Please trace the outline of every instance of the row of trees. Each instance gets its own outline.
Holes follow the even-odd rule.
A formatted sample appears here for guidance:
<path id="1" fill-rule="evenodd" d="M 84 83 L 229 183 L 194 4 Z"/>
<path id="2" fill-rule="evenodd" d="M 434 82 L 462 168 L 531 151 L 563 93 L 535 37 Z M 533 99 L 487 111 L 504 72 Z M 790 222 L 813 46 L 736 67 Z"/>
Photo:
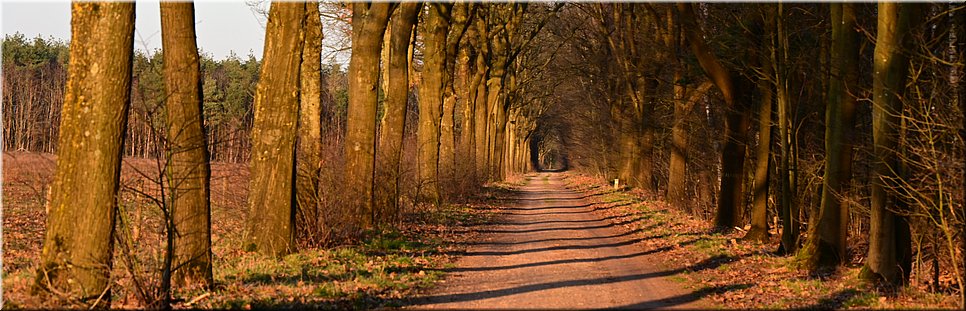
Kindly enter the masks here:
<path id="1" fill-rule="evenodd" d="M 162 2 L 162 51 L 148 57 L 133 53 L 134 3 L 72 3 L 72 35 L 68 57 L 45 60 L 67 69 L 59 120 L 59 141 L 37 151 L 57 151 L 57 170 L 50 189 L 48 226 L 36 280 L 37 287 L 58 297 L 95 307 L 110 304 L 111 273 L 121 158 L 126 155 L 158 158 L 163 171 L 155 201 L 163 215 L 165 242 L 157 306 L 169 306 L 171 285 L 212 285 L 210 167 L 211 160 L 250 161 L 249 219 L 244 248 L 276 257 L 295 251 L 301 237 L 325 241 L 311 234 L 325 234 L 330 242 L 350 242 L 372 229 L 398 221 L 404 196 L 410 192 L 414 201 L 437 205 L 485 182 L 528 170 L 536 118 L 546 106 L 548 91 L 537 84 L 544 76 L 551 49 L 530 43 L 562 5 L 435 3 L 362 3 L 324 8 L 352 12 L 327 16 L 351 16 L 352 58 L 343 79 L 336 68 L 322 68 L 321 45 L 323 34 L 318 2 L 273 2 L 268 12 L 264 60 L 230 58 L 219 63 L 200 57 L 195 40 L 192 3 Z M 407 163 L 416 163 L 415 184 L 400 183 Z M 19 98 L 4 103 L 14 109 L 36 105 L 34 100 Z M 344 148 L 338 156 L 326 157 L 324 141 Z M 345 185 L 341 195 L 324 190 L 332 185 Z M 337 166 L 342 174 L 323 176 Z M 52 112 L 57 100 L 46 102 Z M 23 94 L 44 92 L 27 88 Z"/>
<path id="2" fill-rule="evenodd" d="M 863 277 L 878 284 L 906 285 L 913 271 L 937 286 L 940 272 L 951 275 L 962 292 L 963 194 L 963 82 L 963 6 L 959 4 L 631 4 L 569 4 L 558 22 L 550 26 L 546 35 L 566 43 L 552 67 L 553 76 L 577 77 L 556 87 L 556 101 L 536 133 L 560 136 L 573 168 L 620 180 L 653 196 L 663 195 L 673 207 L 707 216 L 718 229 L 745 231 L 747 240 L 768 241 L 771 227 L 780 229 L 779 253 L 796 255 L 803 267 L 816 273 L 854 260 L 864 263 Z M 925 257 L 933 261 L 933 267 L 924 266 Z"/>

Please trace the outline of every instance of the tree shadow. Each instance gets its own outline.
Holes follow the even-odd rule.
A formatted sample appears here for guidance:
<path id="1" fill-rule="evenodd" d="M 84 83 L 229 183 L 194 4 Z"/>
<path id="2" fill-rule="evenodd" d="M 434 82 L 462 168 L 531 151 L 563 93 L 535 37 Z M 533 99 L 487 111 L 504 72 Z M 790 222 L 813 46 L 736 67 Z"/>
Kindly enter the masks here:
<path id="1" fill-rule="evenodd" d="M 589 204 L 571 205 L 560 205 L 541 207 L 532 208 L 516 207 L 505 207 L 501 208 L 502 210 L 517 211 L 538 211 L 542 210 L 565 209 L 575 209 L 589 207 L 594 204 Z"/>
<path id="2" fill-rule="evenodd" d="M 524 222 L 506 223 L 502 225 L 509 226 L 522 226 L 544 224 L 552 224 L 583 223 L 587 223 L 602 222 L 614 219 L 628 217 L 628 215 L 613 215 L 605 217 L 593 219 L 581 220 L 548 220 L 542 221 Z M 637 218 L 638 221 L 648 218 L 650 216 L 646 216 Z"/>
<path id="3" fill-rule="evenodd" d="M 540 283 L 493 290 L 485 290 L 466 293 L 446 294 L 427 296 L 416 298 L 409 301 L 409 305 L 417 306 L 441 302 L 463 302 L 487 299 L 538 291 L 562 288 L 586 286 L 627 282 L 668 276 L 680 273 L 684 271 L 697 271 L 714 268 L 737 259 L 725 260 L 721 258 L 714 257 L 685 268 L 621 276 L 570 280 Z M 747 288 L 753 285 L 747 284 L 720 286 L 700 290 L 690 294 L 678 296 L 647 303 L 655 304 L 659 302 L 665 307 L 693 301 L 710 294 L 738 289 Z M 674 249 L 671 247 L 665 247 L 651 252 L 659 252 Z M 635 308 L 638 304 L 621 307 L 624 308 Z M 643 308 L 647 306 L 639 306 Z"/>
<path id="4" fill-rule="evenodd" d="M 794 309 L 795 310 L 814 310 L 819 309 L 823 310 L 838 309 L 845 307 L 845 303 L 851 299 L 861 294 L 861 292 L 855 289 L 847 289 L 841 290 L 821 299 L 814 304 Z"/>
<path id="5" fill-rule="evenodd" d="M 679 295 L 662 299 L 631 304 L 616 307 L 607 309 L 626 310 L 635 310 L 661 308 L 665 308 L 685 304 L 699 300 L 704 297 L 714 294 L 719 294 L 731 291 L 746 289 L 754 286 L 754 284 L 747 283 L 739 284 L 719 285 L 700 289 L 691 293 Z"/>
<path id="6" fill-rule="evenodd" d="M 628 219 L 617 222 L 613 222 L 605 224 L 590 226 L 575 226 L 559 227 L 547 228 L 525 229 L 520 230 L 488 229 L 476 230 L 476 232 L 483 233 L 514 233 L 512 234 L 525 233 L 543 232 L 552 231 L 561 231 L 584 230 L 596 229 L 627 225 L 641 220 L 644 218 L 638 218 L 634 219 Z"/>
<path id="7" fill-rule="evenodd" d="M 652 225 L 631 230 L 619 234 L 604 236 L 572 238 L 554 238 L 533 240 L 529 240 L 514 242 L 466 242 L 467 245 L 501 245 L 505 246 L 514 245 L 534 243 L 552 242 L 575 241 L 581 241 L 617 238 L 628 236 L 646 231 L 652 229 L 658 225 L 652 223 Z"/>

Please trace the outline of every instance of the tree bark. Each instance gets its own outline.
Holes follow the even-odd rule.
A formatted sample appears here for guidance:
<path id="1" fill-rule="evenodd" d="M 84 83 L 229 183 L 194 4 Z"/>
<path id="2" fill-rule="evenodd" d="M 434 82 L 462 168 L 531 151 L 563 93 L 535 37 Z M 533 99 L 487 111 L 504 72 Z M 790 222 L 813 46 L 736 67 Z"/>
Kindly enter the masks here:
<path id="1" fill-rule="evenodd" d="M 382 46 L 382 39 L 391 13 L 392 3 L 369 3 L 357 2 L 351 4 L 353 12 L 352 25 L 352 35 L 353 51 L 348 69 L 349 95 L 346 130 L 345 155 L 346 205 L 347 210 L 342 211 L 344 230 L 343 234 L 354 235 L 358 234 L 359 230 L 371 228 L 374 224 L 373 205 L 373 189 L 375 166 L 377 95 L 380 50 Z"/>
<path id="2" fill-rule="evenodd" d="M 779 214 L 780 213 L 782 226 L 781 237 L 781 244 L 777 253 L 784 254 L 794 254 L 798 249 L 799 229 L 800 225 L 799 214 L 796 197 L 797 193 L 796 180 L 792 171 L 792 164 L 794 139 L 791 133 L 793 121 L 791 115 L 791 103 L 788 94 L 788 78 L 786 74 L 787 58 L 787 37 L 784 24 L 784 4 L 778 3 L 775 21 L 777 30 L 777 34 L 773 42 L 772 55 L 776 84 L 775 92 L 778 111 L 778 124 L 781 150 L 780 155 L 779 181 L 781 190 Z"/>
<path id="3" fill-rule="evenodd" d="M 410 43 L 422 4 L 415 2 L 407 2 L 399 5 L 392 15 L 388 32 L 389 37 L 388 58 L 385 82 L 386 86 L 385 111 L 381 123 L 379 150 L 382 173 L 384 192 L 379 200 L 381 215 L 386 219 L 396 219 L 398 215 L 399 185 L 400 175 L 400 163 L 408 103 L 410 84 L 408 52 L 410 48 Z"/>
<path id="4" fill-rule="evenodd" d="M 252 134 L 251 184 L 249 202 L 250 214 L 248 242 L 246 248 L 260 253 L 279 257 L 294 251 L 295 217 L 295 147 L 299 107 L 301 57 L 303 49 L 303 25 L 305 18 L 305 4 L 292 2 L 272 2 L 266 31 L 264 56 L 255 98 Z"/>
<path id="5" fill-rule="evenodd" d="M 902 4 L 891 2 L 879 2 L 877 34 L 874 56 L 872 121 L 873 125 L 873 171 L 871 183 L 871 212 L 868 258 L 860 276 L 866 280 L 893 285 L 904 285 L 908 280 L 911 264 L 911 242 L 910 229 L 906 217 L 898 214 L 895 210 L 901 203 L 895 192 L 898 184 L 895 180 L 901 177 L 899 130 L 903 108 L 902 98 L 908 74 L 909 54 L 912 50 L 913 40 L 910 30 L 918 24 L 922 4 Z"/>
<path id="6" fill-rule="evenodd" d="M 124 135 L 130 99 L 134 27 L 134 3 L 87 3 L 77 2 L 72 4 L 71 37 L 69 74 L 63 107 L 58 148 L 57 169 L 51 185 L 47 229 L 36 278 L 38 288 L 63 293 L 74 299 L 85 301 L 97 308 L 109 307 L 111 297 L 110 288 L 116 207 Z"/>
<path id="7" fill-rule="evenodd" d="M 679 3 L 677 6 L 686 35 L 691 47 L 705 73 L 715 84 L 721 92 L 728 107 L 724 133 L 724 144 L 721 158 L 722 174 L 717 207 L 714 224 L 718 228 L 729 229 L 739 225 L 744 204 L 744 162 L 749 119 L 747 115 L 748 103 L 747 95 L 734 79 L 732 73 L 724 67 L 710 49 L 705 45 L 703 32 L 697 24 L 691 3 Z"/>
<path id="8" fill-rule="evenodd" d="M 307 228 L 316 228 L 319 224 L 319 185 L 321 177 L 322 151 L 322 119 L 322 91 L 321 64 L 322 60 L 321 43 L 323 36 L 321 20 L 319 13 L 318 2 L 310 1 L 305 3 L 306 8 L 303 29 L 302 58 L 300 66 L 300 98 L 298 116 L 298 135 L 296 149 L 296 194 L 297 226 L 307 226 Z"/>
<path id="9" fill-rule="evenodd" d="M 421 201 L 439 205 L 441 202 L 439 178 L 440 130 L 442 117 L 444 77 L 446 54 L 446 37 L 449 25 L 448 18 L 452 4 L 436 3 L 431 3 L 426 11 L 424 41 L 424 62 L 419 89 L 419 124 L 417 129 L 418 147 L 418 157 L 417 161 Z"/>
<path id="10" fill-rule="evenodd" d="M 213 283 L 210 226 L 210 178 L 209 157 L 203 119 L 200 65 L 195 33 L 193 2 L 162 2 L 160 6 L 161 17 L 165 83 L 168 96 L 166 100 L 167 130 L 169 147 L 167 174 L 170 196 L 171 213 L 176 231 L 174 242 L 174 282 L 181 285 L 198 284 L 209 286 Z"/>
<path id="11" fill-rule="evenodd" d="M 767 207 L 770 165 L 771 151 L 770 153 L 771 130 L 771 116 L 772 94 L 770 89 L 772 82 L 764 80 L 758 83 L 765 85 L 760 86 L 762 93 L 762 97 L 759 110 L 759 138 L 756 157 L 756 164 L 753 194 L 753 201 L 751 215 L 751 228 L 744 238 L 747 240 L 760 241 L 766 241 L 769 235 L 768 230 Z"/>
<path id="12" fill-rule="evenodd" d="M 816 218 L 817 223 L 810 223 L 808 238 L 799 255 L 804 268 L 811 271 L 837 266 L 845 260 L 846 252 L 846 239 L 849 214 L 848 203 L 842 199 L 848 196 L 851 177 L 852 147 L 850 133 L 853 132 L 856 99 L 852 94 L 856 93 L 859 51 L 854 8 L 855 4 L 845 3 L 831 3 L 832 29 L 831 70 L 826 113 L 826 165 L 820 210 Z"/>

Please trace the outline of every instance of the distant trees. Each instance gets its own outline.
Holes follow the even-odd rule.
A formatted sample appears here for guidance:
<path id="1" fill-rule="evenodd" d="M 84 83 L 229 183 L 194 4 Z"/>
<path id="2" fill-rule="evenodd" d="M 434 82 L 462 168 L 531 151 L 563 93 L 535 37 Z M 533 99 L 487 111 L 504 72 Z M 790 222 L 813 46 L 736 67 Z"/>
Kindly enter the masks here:
<path id="1" fill-rule="evenodd" d="M 61 123 L 56 173 L 50 189 L 48 226 L 36 279 L 37 286 L 97 308 L 109 306 L 111 297 L 111 274 L 115 219 L 124 130 L 130 101 L 131 65 L 133 53 L 134 21 L 134 3 L 73 3 L 72 8 L 72 43 L 70 51 L 70 64 Z"/>

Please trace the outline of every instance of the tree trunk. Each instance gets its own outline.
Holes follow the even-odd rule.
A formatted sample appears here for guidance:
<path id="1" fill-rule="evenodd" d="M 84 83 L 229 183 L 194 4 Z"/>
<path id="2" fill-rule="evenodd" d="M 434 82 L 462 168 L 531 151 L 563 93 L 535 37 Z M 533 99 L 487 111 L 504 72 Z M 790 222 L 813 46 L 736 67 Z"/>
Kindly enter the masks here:
<path id="1" fill-rule="evenodd" d="M 751 216 L 751 228 L 744 238 L 747 240 L 760 241 L 766 241 L 769 235 L 768 230 L 767 207 L 770 164 L 771 120 L 771 114 L 772 96 L 771 89 L 772 82 L 768 80 L 763 80 L 759 82 L 762 97 L 759 109 L 759 138 L 756 157 L 756 166 L 753 193 L 753 200 Z"/>
<path id="2" fill-rule="evenodd" d="M 683 79 L 683 68 L 675 68 L 673 84 L 674 107 L 673 114 L 673 123 L 671 131 L 672 136 L 669 166 L 668 193 L 667 197 L 672 206 L 680 210 L 685 210 L 686 177 L 688 134 L 686 128 L 686 119 L 688 114 L 687 103 L 685 102 L 686 88 Z"/>
<path id="3" fill-rule="evenodd" d="M 842 199 L 849 195 L 849 186 L 851 178 L 852 142 L 850 133 L 854 131 L 854 116 L 856 99 L 849 90 L 857 87 L 858 41 L 855 19 L 854 4 L 844 3 L 831 4 L 832 30 L 831 70 L 826 113 L 826 165 L 820 210 L 816 218 L 817 223 L 810 223 L 808 238 L 799 255 L 805 268 L 812 271 L 821 268 L 833 267 L 842 263 L 846 258 L 846 239 L 849 211 L 847 202 Z"/>
<path id="4" fill-rule="evenodd" d="M 252 134 L 251 183 L 249 202 L 250 213 L 248 250 L 255 250 L 265 255 L 281 256 L 294 251 L 295 215 L 295 191 L 293 183 L 295 179 L 295 146 L 299 107 L 300 69 L 303 46 L 303 25 L 305 18 L 305 4 L 292 2 L 272 2 L 266 31 L 264 56 L 255 98 Z"/>
<path id="5" fill-rule="evenodd" d="M 739 86 L 733 78 L 733 74 L 721 64 L 710 48 L 705 45 L 703 32 L 697 24 L 691 3 L 679 3 L 678 8 L 684 29 L 692 51 L 696 56 L 700 65 L 706 74 L 715 84 L 721 92 L 728 107 L 724 133 L 724 144 L 721 158 L 722 174 L 717 207 L 714 222 L 715 227 L 729 229 L 738 225 L 741 219 L 740 214 L 744 207 L 744 160 L 749 119 L 746 112 L 749 105 L 748 100 L 743 87 Z"/>
<path id="6" fill-rule="evenodd" d="M 420 200 L 438 205 L 442 202 L 439 190 L 439 179 L 440 129 L 441 125 L 443 102 L 443 90 L 446 50 L 446 37 L 449 25 L 448 17 L 452 4 L 430 3 L 425 18 L 424 49 L 424 62 L 419 89 L 419 124 L 417 129 L 418 145 L 418 180 L 420 188 Z"/>
<path id="7" fill-rule="evenodd" d="M 212 275 L 210 223 L 210 176 L 209 159 L 204 128 L 199 54 L 196 45 L 194 7 L 192 2 L 162 2 L 160 6 L 161 17 L 165 83 L 168 96 L 166 100 L 167 126 L 169 149 L 167 175 L 170 194 L 170 209 L 176 234 L 174 250 L 175 283 L 180 284 L 202 284 L 209 287 L 213 282 Z"/>
<path id="8" fill-rule="evenodd" d="M 135 8 L 133 3 L 87 3 L 77 2 L 72 4 L 72 28 L 69 73 L 62 113 L 56 172 L 50 188 L 47 229 L 36 278 L 38 288 L 56 291 L 87 302 L 98 308 L 108 307 L 111 299 L 110 286 L 115 219 L 124 134 L 130 100 Z"/>
<path id="9" fill-rule="evenodd" d="M 791 115 L 791 103 L 788 94 L 788 78 L 786 74 L 787 58 L 787 37 L 784 26 L 784 11 L 783 4 L 778 3 L 775 20 L 777 31 L 777 35 L 773 41 L 772 56 L 777 88 L 775 90 L 778 109 L 778 124 L 780 140 L 780 170 L 779 168 L 781 194 L 780 198 L 781 206 L 779 210 L 782 225 L 781 244 L 778 253 L 783 254 L 794 254 L 798 249 L 799 229 L 800 225 L 799 216 L 799 209 L 796 201 L 797 189 L 791 167 L 792 163 L 794 141 L 791 131 L 793 121 Z"/>
<path id="10" fill-rule="evenodd" d="M 321 121 L 322 109 L 321 105 L 322 91 L 321 64 L 322 60 L 321 43 L 323 36 L 322 27 L 317 1 L 304 2 L 306 7 L 303 34 L 302 60 L 300 66 L 300 98 L 298 116 L 298 137 L 296 149 L 296 190 L 297 226 L 308 226 L 305 228 L 317 228 L 319 224 L 319 186 L 321 175 L 322 154 Z"/>
<path id="11" fill-rule="evenodd" d="M 464 177 L 475 181 L 476 177 L 474 173 L 476 170 L 476 137 L 475 135 L 477 122 L 475 117 L 476 103 L 475 99 L 480 79 L 475 69 L 471 67 L 472 55 L 473 53 L 471 45 L 466 44 L 461 46 L 457 59 L 457 80 L 461 82 L 457 90 L 459 94 L 458 96 L 463 105 L 463 114 L 460 144 L 460 151 L 462 160 L 459 173 L 470 175 Z M 468 38 L 476 37 L 475 28 L 471 26 L 467 35 Z"/>
<path id="12" fill-rule="evenodd" d="M 769 235 L 768 228 L 767 208 L 771 163 L 771 133 L 774 80 L 773 64 L 775 60 L 773 54 L 759 51 L 758 57 L 760 61 L 763 78 L 759 80 L 758 85 L 760 99 L 758 109 L 758 125 L 759 129 L 754 178 L 754 185 L 752 190 L 753 200 L 751 214 L 751 227 L 744 237 L 745 240 L 764 242 L 768 240 Z M 760 47 L 763 51 L 771 41 L 774 34 L 774 14 L 765 18 L 765 30 Z M 765 7 L 770 10 L 772 5 Z"/>
<path id="13" fill-rule="evenodd" d="M 386 179 L 382 181 L 384 191 L 379 199 L 381 218 L 396 219 L 398 215 L 400 164 L 402 145 L 406 123 L 407 106 L 409 95 L 409 65 L 408 53 L 415 24 L 422 4 L 414 2 L 400 3 L 399 8 L 394 11 L 390 22 L 388 56 L 385 82 L 386 86 L 385 111 L 381 124 L 379 148 L 380 162 L 380 168 L 385 171 L 378 175 Z"/>
<path id="14" fill-rule="evenodd" d="M 342 216 L 348 219 L 340 219 L 344 226 L 344 234 L 355 235 L 362 229 L 369 229 L 374 225 L 373 204 L 373 189 L 375 166 L 375 158 L 377 102 L 377 93 L 379 69 L 379 55 L 392 4 L 388 3 L 369 3 L 357 2 L 352 4 L 353 15 L 352 22 L 352 36 L 353 48 L 348 71 L 349 95 L 344 153 L 345 157 L 346 210 L 342 210 Z"/>
<path id="15" fill-rule="evenodd" d="M 465 32 L 463 27 L 467 22 L 468 7 L 466 3 L 457 3 L 450 6 L 451 25 L 447 25 L 447 33 L 445 45 L 444 66 L 442 77 L 443 114 L 440 123 L 439 177 L 443 185 L 453 185 L 456 177 L 456 139 L 455 134 L 457 95 L 454 80 L 456 68 L 457 54 L 461 38 Z"/>
<path id="16" fill-rule="evenodd" d="M 475 105 L 475 139 L 477 174 L 476 174 L 479 179 L 484 181 L 489 178 L 488 170 L 489 164 L 488 150 L 490 142 L 488 133 L 490 121 L 489 116 L 489 109 L 487 101 L 488 95 L 488 87 L 486 80 L 489 74 L 489 68 L 485 61 L 485 51 L 481 50 L 477 57 L 477 77 L 473 78 L 478 80 L 476 98 L 474 99 Z M 482 47 L 487 44 L 481 43 Z"/>
<path id="17" fill-rule="evenodd" d="M 872 118 L 873 124 L 873 151 L 874 157 L 871 187 L 871 213 L 868 258 L 861 275 L 866 280 L 894 285 L 904 285 L 908 280 L 911 264 L 911 243 L 910 228 L 905 216 L 901 216 L 894 211 L 900 200 L 895 193 L 899 184 L 895 180 L 902 177 L 897 173 L 901 171 L 900 164 L 899 124 L 903 111 L 902 96 L 908 74 L 909 59 L 907 55 L 912 51 L 913 39 L 910 29 L 918 24 L 922 4 L 902 4 L 891 2 L 880 2 L 878 6 L 878 21 L 874 61 Z"/>

